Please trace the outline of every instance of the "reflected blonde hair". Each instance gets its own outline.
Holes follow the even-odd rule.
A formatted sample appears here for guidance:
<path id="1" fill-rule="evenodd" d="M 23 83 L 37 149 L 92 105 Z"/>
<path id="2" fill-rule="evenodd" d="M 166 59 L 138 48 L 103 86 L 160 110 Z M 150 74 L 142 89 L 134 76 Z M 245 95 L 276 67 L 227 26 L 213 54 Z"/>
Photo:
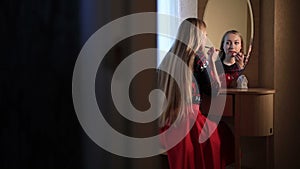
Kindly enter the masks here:
<path id="1" fill-rule="evenodd" d="M 177 118 L 181 119 L 193 110 L 192 107 L 192 86 L 193 70 L 194 60 L 196 53 L 200 48 L 203 43 L 203 31 L 206 27 L 205 22 L 199 19 L 195 18 L 188 18 L 182 22 L 179 28 L 176 39 L 171 48 L 160 65 L 163 66 L 167 69 L 168 73 L 162 71 L 159 71 L 158 77 L 159 87 L 164 91 L 167 100 L 164 104 L 164 110 L 162 114 L 159 119 L 159 123 L 160 127 L 174 123 Z M 173 74 L 179 79 L 177 84 L 175 80 L 170 74 Z M 177 59 L 181 59 L 186 65 L 182 65 Z M 182 86 L 183 91 L 180 91 L 179 85 Z M 185 69 L 187 65 L 189 69 Z"/>

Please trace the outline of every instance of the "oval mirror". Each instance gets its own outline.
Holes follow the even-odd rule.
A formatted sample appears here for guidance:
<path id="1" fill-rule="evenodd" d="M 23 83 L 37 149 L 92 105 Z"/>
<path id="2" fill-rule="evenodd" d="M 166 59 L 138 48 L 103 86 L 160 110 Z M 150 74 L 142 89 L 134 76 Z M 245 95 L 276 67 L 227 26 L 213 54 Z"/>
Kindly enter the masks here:
<path id="1" fill-rule="evenodd" d="M 207 0 L 207 2 L 203 16 L 203 20 L 205 21 L 208 26 L 207 27 L 208 36 L 213 46 L 220 48 L 221 40 L 225 32 L 233 29 L 238 31 L 242 34 L 244 41 L 244 52 L 246 56 L 246 64 L 247 64 L 251 52 L 254 33 L 254 25 L 252 8 L 250 0 Z"/>

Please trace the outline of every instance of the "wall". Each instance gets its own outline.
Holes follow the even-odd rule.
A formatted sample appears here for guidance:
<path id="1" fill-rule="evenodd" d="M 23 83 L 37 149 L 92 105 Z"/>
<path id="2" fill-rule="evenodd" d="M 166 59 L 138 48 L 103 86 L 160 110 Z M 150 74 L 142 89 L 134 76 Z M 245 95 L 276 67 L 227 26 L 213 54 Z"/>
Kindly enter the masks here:
<path id="1" fill-rule="evenodd" d="M 135 137 L 148 137 L 158 131 L 155 122 L 143 125 L 141 124 L 132 122 L 122 116 L 115 107 L 114 103 L 111 99 L 110 92 L 111 79 L 115 69 L 126 57 L 135 52 L 143 49 L 156 47 L 156 36 L 153 34 L 140 34 L 124 39 L 113 47 L 106 55 L 101 67 L 99 68 L 96 80 L 96 85 L 101 87 L 96 88 L 96 92 L 98 103 L 103 115 L 112 127 L 119 132 L 128 136 Z M 147 169 L 160 168 L 161 160 L 159 156 L 144 158 L 128 158 L 115 155 L 104 150 L 95 144 L 88 138 L 84 138 L 82 142 L 84 146 L 84 161 L 83 166 L 86 168 L 130 168 L 134 169 L 143 168 Z M 98 25 L 102 26 L 120 17 L 135 13 L 146 12 L 156 12 L 156 1 L 142 1 L 136 0 L 124 1 L 112 0 L 104 1 L 93 1 L 95 8 L 96 17 L 91 22 L 91 24 L 99 23 Z M 132 80 L 130 89 L 124 88 L 129 94 L 132 103 L 137 109 L 142 110 L 148 109 L 148 99 L 149 91 L 155 86 L 155 71 L 142 71 Z M 145 25 L 150 26 L 154 32 L 156 29 L 155 18 L 140 21 L 141 26 Z M 118 29 L 124 33 L 134 30 L 131 24 L 125 24 L 124 26 Z M 151 57 L 145 57 L 148 63 L 156 64 L 156 57 L 155 55 Z M 130 150 L 130 144 L 126 143 L 121 143 L 125 145 L 123 148 Z M 122 88 L 124 83 L 123 79 L 119 79 L 119 87 Z M 115 144 L 122 144 L 117 140 L 111 140 L 111 142 L 115 142 Z M 92 30 L 96 31 L 100 27 L 94 26 Z M 126 110 L 130 113 L 131 109 L 127 105 Z M 129 67 L 128 72 L 131 71 Z"/>
<path id="2" fill-rule="evenodd" d="M 275 103 L 275 125 L 274 129 L 275 157 L 275 169 L 288 168 L 295 169 L 300 168 L 299 157 L 300 147 L 299 142 L 300 138 L 299 131 L 299 122 L 300 118 L 299 107 L 300 82 L 299 79 L 300 65 L 299 67 L 300 58 L 298 53 L 300 36 L 300 30 L 298 26 L 300 14 L 299 12 L 300 2 L 291 0 L 275 0 L 274 31 L 274 59 L 275 81 L 274 85 L 276 90 Z"/>
<path id="3" fill-rule="evenodd" d="M 248 7 L 247 5 L 247 1 L 235 0 L 226 1 L 222 0 L 209 0 L 205 9 L 204 16 L 203 18 L 207 25 L 207 29 L 208 35 L 209 38 L 216 48 L 220 48 L 221 39 L 226 31 L 234 29 L 240 31 L 244 38 L 244 46 L 246 47 L 249 41 L 247 41 L 247 29 L 248 15 L 247 11 Z M 250 26 L 249 29 L 251 28 Z"/>
<path id="4" fill-rule="evenodd" d="M 300 4 L 299 1 L 287 0 L 289 1 L 279 0 L 270 1 L 268 0 L 252 0 L 254 11 L 256 16 L 255 21 L 259 26 L 255 30 L 256 34 L 258 35 L 254 43 L 259 43 L 258 50 L 258 72 L 259 86 L 269 88 L 275 88 L 276 92 L 275 96 L 274 115 L 274 136 L 270 138 L 269 145 L 274 148 L 271 152 L 270 150 L 271 156 L 268 157 L 270 161 L 268 167 L 277 169 L 288 168 L 295 169 L 300 167 L 298 155 L 300 150 L 299 141 L 300 138 L 298 134 L 299 130 L 299 123 L 300 117 L 298 107 L 299 101 L 298 96 L 300 93 L 299 88 L 300 84 L 296 74 L 300 71 L 298 64 L 300 61 L 299 56 L 295 50 L 299 45 L 300 34 L 299 29 L 296 25 L 300 16 L 299 11 Z"/>

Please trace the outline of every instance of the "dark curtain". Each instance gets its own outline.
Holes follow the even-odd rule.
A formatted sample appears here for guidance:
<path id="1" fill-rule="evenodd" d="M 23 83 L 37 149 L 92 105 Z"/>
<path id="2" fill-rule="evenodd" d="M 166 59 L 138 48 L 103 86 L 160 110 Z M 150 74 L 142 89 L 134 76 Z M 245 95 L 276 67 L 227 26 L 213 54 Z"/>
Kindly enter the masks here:
<path id="1" fill-rule="evenodd" d="M 0 4 L 0 29 L 1 33 L 0 60 L 0 169 L 7 169 L 63 169 L 69 169 L 82 168 L 86 169 L 131 168 L 159 168 L 160 157 L 137 159 L 132 159 L 115 155 L 104 150 L 97 145 L 88 137 L 79 124 L 73 105 L 72 96 L 72 78 L 74 65 L 82 46 L 89 37 L 102 26 L 115 19 L 136 12 L 155 11 L 155 2 L 146 1 L 151 5 L 140 5 L 146 2 L 133 0 L 129 1 L 115 0 L 1 0 Z M 144 35 L 126 39 L 114 46 L 107 55 L 103 67 L 99 68 L 100 72 L 96 81 L 100 88 L 96 92 L 98 99 L 102 100 L 102 108 L 108 121 L 125 134 L 130 135 L 133 127 L 128 121 L 117 114 L 112 104 L 109 87 L 112 74 L 115 68 L 125 57 L 138 50 L 150 47 L 155 47 L 155 35 Z M 138 80 L 137 85 L 150 79 L 149 73 Z M 149 125 L 142 128 L 134 126 L 135 129 L 140 128 L 139 133 L 145 134 L 149 129 Z M 152 80 L 148 86 L 152 86 Z"/>
<path id="2" fill-rule="evenodd" d="M 11 168 L 81 168 L 81 138 L 82 132 L 73 108 L 71 87 L 72 81 L 72 73 L 75 62 L 80 49 L 80 45 L 79 12 L 79 0 L 2 0 L 0 3 L 0 20 L 1 26 L 0 97 L 0 169 Z"/>

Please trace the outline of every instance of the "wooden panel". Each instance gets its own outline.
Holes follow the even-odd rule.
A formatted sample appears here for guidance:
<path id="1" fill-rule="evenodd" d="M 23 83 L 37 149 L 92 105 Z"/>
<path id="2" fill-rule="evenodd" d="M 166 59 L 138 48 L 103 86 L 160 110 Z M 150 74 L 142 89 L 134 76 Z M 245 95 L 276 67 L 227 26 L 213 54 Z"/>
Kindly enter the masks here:
<path id="1" fill-rule="evenodd" d="M 236 95 L 235 106 L 235 110 L 239 115 L 240 136 L 266 136 L 273 135 L 273 94 L 269 94 L 267 95 Z"/>
<path id="2" fill-rule="evenodd" d="M 231 95 L 227 95 L 225 106 L 223 114 L 223 116 L 228 117 L 233 116 L 233 96 Z"/>
<path id="3" fill-rule="evenodd" d="M 202 98 L 201 109 L 203 114 L 206 114 L 210 113 L 210 115 L 217 116 L 233 116 L 233 96 L 231 95 L 222 95 L 222 94 L 212 98 L 207 96 Z"/>

